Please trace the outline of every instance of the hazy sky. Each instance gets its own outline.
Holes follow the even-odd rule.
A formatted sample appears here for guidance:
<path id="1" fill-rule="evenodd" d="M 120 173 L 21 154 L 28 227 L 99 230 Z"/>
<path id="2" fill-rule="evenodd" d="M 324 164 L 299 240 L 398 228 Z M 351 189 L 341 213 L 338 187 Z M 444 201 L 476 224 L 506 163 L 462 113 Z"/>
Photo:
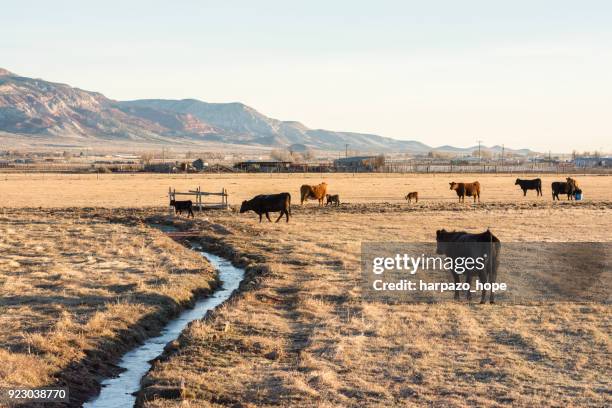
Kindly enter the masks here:
<path id="1" fill-rule="evenodd" d="M 482 140 L 484 144 L 534 148 L 543 151 L 612 150 L 612 1 L 565 0 L 461 1 L 286 1 L 34 1 L 22 0 L 3 4 L 0 10 L 0 66 L 25 76 L 37 77 L 100 92 L 114 99 L 163 98 L 195 98 L 212 102 L 242 101 L 270 117 L 300 121 L 309 127 L 373 133 L 401 139 L 415 139 L 434 146 L 448 144 L 467 146 Z"/>

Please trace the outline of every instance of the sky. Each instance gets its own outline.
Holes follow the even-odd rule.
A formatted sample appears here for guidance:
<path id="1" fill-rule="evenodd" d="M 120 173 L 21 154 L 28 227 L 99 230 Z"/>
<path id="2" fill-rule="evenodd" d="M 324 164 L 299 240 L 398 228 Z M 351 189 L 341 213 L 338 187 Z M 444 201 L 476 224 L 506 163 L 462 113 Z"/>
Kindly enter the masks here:
<path id="1" fill-rule="evenodd" d="M 473 146 L 480 140 L 484 144 L 558 152 L 593 150 L 612 152 L 612 1 L 529 0 L 497 1 L 486 0 L 376 1 L 180 1 L 36 1 L 22 0 L 3 4 L 0 13 L 0 67 L 25 76 L 41 78 L 99 92 L 113 99 L 167 98 L 171 99 L 194 98 L 210 102 L 242 102 L 273 118 L 299 121 L 312 128 L 373 133 L 398 139 L 417 140 L 430 145 Z"/>

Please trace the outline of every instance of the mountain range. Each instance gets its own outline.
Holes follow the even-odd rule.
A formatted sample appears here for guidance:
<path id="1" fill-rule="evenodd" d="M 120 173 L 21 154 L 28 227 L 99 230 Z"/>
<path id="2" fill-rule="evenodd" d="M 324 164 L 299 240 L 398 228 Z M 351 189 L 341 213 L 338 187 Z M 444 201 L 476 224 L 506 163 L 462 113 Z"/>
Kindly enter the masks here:
<path id="1" fill-rule="evenodd" d="M 55 140 L 83 146 L 95 143 L 149 144 L 175 146 L 204 146 L 208 144 L 220 144 L 267 147 L 286 147 L 293 144 L 302 144 L 315 149 L 328 150 L 344 150 L 347 144 L 354 150 L 365 152 L 397 152 L 424 153 L 435 149 L 419 141 L 399 140 L 372 134 L 311 129 L 299 122 L 273 119 L 242 103 L 209 103 L 193 99 L 174 100 L 154 99 L 119 101 L 108 98 L 100 93 L 82 90 L 68 85 L 20 76 L 0 68 L 0 138 L 10 136 L 14 139 L 23 141 L 43 139 L 51 142 Z M 465 148 L 444 146 L 435 150 L 458 153 L 472 151 L 475 147 Z M 525 149 L 516 153 L 529 153 Z"/>

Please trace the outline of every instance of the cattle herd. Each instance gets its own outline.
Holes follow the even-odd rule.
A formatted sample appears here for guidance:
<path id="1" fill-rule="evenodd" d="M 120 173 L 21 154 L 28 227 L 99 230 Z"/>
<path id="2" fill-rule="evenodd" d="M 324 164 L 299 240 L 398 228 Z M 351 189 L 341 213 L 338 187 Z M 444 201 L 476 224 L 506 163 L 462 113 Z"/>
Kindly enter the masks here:
<path id="1" fill-rule="evenodd" d="M 501 241 L 488 230 L 479 234 L 475 234 L 462 231 L 447 231 L 443 229 L 436 231 L 436 253 L 445 255 L 452 258 L 465 257 L 475 258 L 484 254 L 488 261 L 486 267 L 477 273 L 480 283 L 495 283 L 499 264 L 499 255 L 501 247 Z M 251 199 L 243 201 L 240 208 L 241 214 L 251 210 L 259 216 L 260 223 L 264 214 L 271 223 L 269 212 L 280 212 L 277 223 L 284 215 L 288 223 L 291 215 L 291 195 L 287 192 L 276 194 L 258 195 Z M 328 205 L 340 206 L 340 198 L 338 194 L 327 194 L 328 183 L 323 182 L 317 185 L 302 185 L 300 189 L 300 205 L 310 199 L 317 200 L 319 206 Z M 568 200 L 581 198 L 582 192 L 575 179 L 569 177 L 563 182 L 555 182 L 551 184 L 553 201 L 558 200 L 560 194 L 567 195 Z M 474 203 L 480 202 L 481 186 L 477 180 L 473 182 L 449 182 L 450 189 L 455 191 L 460 202 L 464 202 L 466 197 L 473 197 Z M 535 190 L 538 197 L 542 195 L 542 182 L 540 178 L 525 180 L 517 178 L 514 184 L 519 186 L 525 197 L 528 190 Z M 178 215 L 185 211 L 193 218 L 192 205 L 191 200 L 183 201 L 171 200 L 170 204 Z M 418 203 L 418 192 L 414 191 L 406 194 L 404 198 L 410 203 Z M 469 288 L 473 277 L 471 273 L 466 273 L 465 278 Z M 481 303 L 485 302 L 487 289 L 482 288 Z M 460 280 L 460 274 L 453 272 L 453 277 L 456 285 Z M 490 289 L 489 301 L 494 303 L 494 292 Z M 455 290 L 455 299 L 459 299 L 459 290 Z M 467 298 L 471 300 L 471 291 L 467 290 Z"/>
<path id="2" fill-rule="evenodd" d="M 258 195 L 251 199 L 243 201 L 240 210 L 240 214 L 251 210 L 258 215 L 261 223 L 263 214 L 270 221 L 269 212 L 280 212 L 277 222 L 285 215 L 287 223 L 291 215 L 291 195 L 287 192 L 277 194 Z M 338 194 L 327 194 L 328 183 L 323 182 L 317 185 L 302 185 L 300 189 L 300 205 L 310 199 L 317 200 L 320 207 L 329 205 L 340 206 L 340 198 Z M 474 203 L 480 202 L 481 190 L 481 185 L 478 181 L 470 182 L 453 182 L 449 183 L 450 189 L 455 191 L 460 202 L 465 202 L 465 197 L 473 197 Z M 567 177 L 565 182 L 553 182 L 551 186 L 553 200 L 559 200 L 560 193 L 566 195 L 569 201 L 581 197 L 582 193 L 575 179 Z M 521 189 L 526 197 L 527 190 L 535 190 L 537 196 L 542 196 L 542 182 L 540 178 L 526 180 L 517 178 L 515 182 Z M 174 207 L 177 214 L 182 214 L 184 210 L 193 218 L 192 200 L 180 201 L 171 200 L 170 206 Z M 407 193 L 404 198 L 410 203 L 414 200 L 417 204 L 419 199 L 417 191 Z"/>

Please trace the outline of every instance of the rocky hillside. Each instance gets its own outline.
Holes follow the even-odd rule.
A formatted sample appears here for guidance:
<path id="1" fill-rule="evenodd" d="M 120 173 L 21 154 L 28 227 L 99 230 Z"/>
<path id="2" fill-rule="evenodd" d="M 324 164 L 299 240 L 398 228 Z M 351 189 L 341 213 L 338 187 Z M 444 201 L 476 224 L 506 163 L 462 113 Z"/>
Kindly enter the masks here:
<path id="1" fill-rule="evenodd" d="M 216 129 L 191 115 L 136 107 L 124 107 L 116 101 L 107 98 L 99 93 L 86 91 L 66 85 L 18 76 L 5 70 L 0 70 L 0 130 L 7 132 L 28 135 L 54 135 L 81 139 L 100 138 L 110 140 L 156 141 L 163 140 L 170 142 L 176 137 L 202 137 L 216 133 Z"/>
<path id="2" fill-rule="evenodd" d="M 366 152 L 384 152 L 395 151 L 421 153 L 431 151 L 431 147 L 417 141 L 402 141 L 371 134 L 331 131 L 320 129 L 311 129 L 299 122 L 272 119 L 241 103 L 208 103 L 193 99 L 177 100 L 154 99 L 129 101 L 118 101 L 110 99 L 99 93 L 87 91 L 61 84 L 19 76 L 0 68 L 0 131 L 22 138 L 39 137 L 68 139 L 75 144 L 97 141 L 167 144 L 200 144 L 208 142 L 254 146 L 285 147 L 294 144 L 302 144 L 312 148 L 331 150 L 344 150 L 347 143 L 351 149 Z"/>

